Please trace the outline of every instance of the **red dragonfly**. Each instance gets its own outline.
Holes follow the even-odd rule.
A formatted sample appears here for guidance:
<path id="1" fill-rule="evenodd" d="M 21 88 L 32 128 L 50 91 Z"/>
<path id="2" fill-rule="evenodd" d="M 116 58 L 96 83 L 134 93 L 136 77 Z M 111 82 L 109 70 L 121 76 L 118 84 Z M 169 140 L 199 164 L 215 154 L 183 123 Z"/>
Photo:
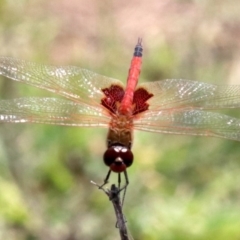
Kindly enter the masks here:
<path id="1" fill-rule="evenodd" d="M 240 141 L 240 120 L 211 110 L 230 108 L 240 108 L 240 86 L 220 86 L 194 81 L 179 79 L 169 79 L 160 81 L 144 83 L 137 85 L 141 67 L 143 46 L 140 38 L 135 48 L 129 71 L 126 88 L 120 80 L 102 76 L 88 70 L 72 66 L 58 67 L 42 65 L 10 58 L 0 57 L 0 74 L 11 79 L 53 92 L 65 98 L 43 98 L 31 97 L 0 101 L 0 122 L 15 123 L 40 123 L 82 127 L 104 127 L 109 129 L 107 137 L 107 149 L 103 156 L 104 163 L 110 168 L 103 185 L 106 184 L 112 171 L 118 173 L 120 183 L 120 174 L 124 172 L 127 187 L 128 181 L 126 169 L 133 164 L 132 141 L 132 135 L 133 129 L 161 133 L 209 136 L 217 137 Z"/>

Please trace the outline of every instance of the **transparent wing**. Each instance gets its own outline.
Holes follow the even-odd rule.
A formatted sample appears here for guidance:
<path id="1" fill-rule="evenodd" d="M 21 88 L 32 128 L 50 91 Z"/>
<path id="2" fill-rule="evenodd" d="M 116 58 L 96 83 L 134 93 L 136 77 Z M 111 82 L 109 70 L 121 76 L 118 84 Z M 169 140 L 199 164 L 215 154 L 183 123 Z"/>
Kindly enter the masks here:
<path id="1" fill-rule="evenodd" d="M 107 127 L 110 120 L 110 117 L 106 114 L 104 110 L 100 108 L 88 105 L 79 104 L 68 100 L 63 99 L 51 98 L 32 98 L 21 98 L 10 100 L 0 100 L 0 122 L 19 123 L 23 123 L 27 122 L 32 123 L 41 123 L 74 126 L 97 127 Z"/>
<path id="2" fill-rule="evenodd" d="M 40 88 L 50 91 L 72 100 L 78 103 L 83 103 L 96 106 L 100 106 L 101 100 L 104 96 L 102 90 L 103 89 L 112 85 L 110 84 L 118 85 L 122 87 L 122 83 L 118 80 L 102 76 L 87 70 L 72 66 L 58 67 L 43 65 L 38 64 L 10 58 L 0 57 L 0 75 L 7 77 L 13 80 L 21 82 Z"/>
<path id="3" fill-rule="evenodd" d="M 181 108 L 192 109 L 213 109 L 236 108 L 240 108 L 240 86 L 236 85 L 229 86 L 225 85 L 215 85 L 201 82 L 179 79 L 169 79 L 161 81 L 149 82 L 140 84 L 139 86 L 144 88 L 154 95 L 151 99 L 148 100 L 150 110 L 155 111 L 157 115 L 159 110 L 166 109 L 177 109 Z"/>
<path id="4" fill-rule="evenodd" d="M 152 111 L 147 111 L 143 114 L 139 118 L 134 120 L 135 129 L 154 132 L 173 134 L 200 135 L 198 136 L 210 136 L 231 139 L 240 141 L 240 120 L 223 114 L 211 112 L 200 110 L 195 110 L 177 109 L 173 110 L 162 110 L 157 113 Z"/>

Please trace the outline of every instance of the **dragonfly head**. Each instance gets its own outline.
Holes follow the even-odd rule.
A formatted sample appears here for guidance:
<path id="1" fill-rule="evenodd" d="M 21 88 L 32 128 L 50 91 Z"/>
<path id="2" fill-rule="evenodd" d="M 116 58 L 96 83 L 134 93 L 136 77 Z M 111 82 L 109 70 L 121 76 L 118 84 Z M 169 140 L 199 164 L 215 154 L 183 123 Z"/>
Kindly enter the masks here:
<path id="1" fill-rule="evenodd" d="M 132 151 L 128 148 L 124 146 L 118 145 L 112 145 L 114 146 L 110 146 L 105 152 L 103 158 L 105 164 L 110 167 L 111 170 L 115 172 L 121 172 L 125 171 L 127 167 L 131 166 L 133 162 L 133 155 Z"/>

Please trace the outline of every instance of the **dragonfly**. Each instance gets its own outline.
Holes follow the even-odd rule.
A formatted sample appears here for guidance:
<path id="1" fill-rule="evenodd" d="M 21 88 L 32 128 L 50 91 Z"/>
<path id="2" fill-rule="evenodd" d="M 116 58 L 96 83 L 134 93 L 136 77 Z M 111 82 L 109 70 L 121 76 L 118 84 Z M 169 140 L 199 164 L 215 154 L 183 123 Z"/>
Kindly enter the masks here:
<path id="1" fill-rule="evenodd" d="M 101 127 L 108 128 L 106 150 L 103 155 L 103 161 L 109 168 L 108 172 L 101 187 L 108 182 L 111 172 L 118 173 L 118 183 L 121 183 L 121 174 L 124 174 L 125 182 L 124 189 L 129 183 L 127 168 L 132 165 L 134 158 L 131 148 L 133 143 L 133 130 L 139 130 L 157 133 L 176 134 L 217 137 L 240 141 L 240 119 L 219 113 L 214 110 L 233 108 L 240 108 L 240 85 L 218 85 L 182 79 L 169 79 L 138 84 L 141 69 L 143 49 L 142 40 L 138 39 L 130 66 L 126 86 L 119 80 L 103 76 L 85 69 L 73 66 L 49 66 L 0 56 L 0 74 L 12 80 L 20 82 L 54 93 L 62 97 L 56 98 L 25 97 L 9 100 L 0 100 L 0 123 L 37 123 L 79 127 Z"/>

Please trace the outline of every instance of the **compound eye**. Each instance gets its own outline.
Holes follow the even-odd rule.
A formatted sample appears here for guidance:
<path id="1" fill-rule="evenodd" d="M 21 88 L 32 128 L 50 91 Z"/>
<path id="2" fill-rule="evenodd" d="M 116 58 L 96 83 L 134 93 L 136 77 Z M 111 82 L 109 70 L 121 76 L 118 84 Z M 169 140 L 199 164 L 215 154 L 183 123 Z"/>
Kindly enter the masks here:
<path id="1" fill-rule="evenodd" d="M 133 155 L 132 151 L 125 147 L 124 147 L 121 149 L 120 156 L 123 160 L 124 164 L 128 167 L 132 165 L 133 161 Z"/>
<path id="2" fill-rule="evenodd" d="M 127 167 L 131 166 L 133 162 L 133 156 L 132 152 L 128 148 L 121 146 L 112 146 L 108 148 L 104 154 L 103 158 L 105 163 L 107 166 L 111 166 L 113 164 L 117 164 L 121 163 L 119 161 L 121 158 L 123 164 Z"/>

